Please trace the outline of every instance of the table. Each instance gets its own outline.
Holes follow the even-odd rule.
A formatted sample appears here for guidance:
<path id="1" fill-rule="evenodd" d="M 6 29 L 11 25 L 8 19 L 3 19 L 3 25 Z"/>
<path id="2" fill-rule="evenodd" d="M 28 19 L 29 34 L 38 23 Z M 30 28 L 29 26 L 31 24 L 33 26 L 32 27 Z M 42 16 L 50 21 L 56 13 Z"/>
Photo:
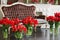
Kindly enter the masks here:
<path id="1" fill-rule="evenodd" d="M 29 37 L 25 36 L 23 36 L 25 37 L 20 40 L 60 40 L 60 28 L 58 34 L 56 35 L 54 35 L 54 30 L 52 35 L 51 33 L 50 35 L 50 31 L 49 28 L 41 28 L 41 30 L 38 26 L 36 30 L 38 31 L 36 32 L 33 31 L 32 36 Z M 8 37 L 8 40 L 16 40 L 12 35 L 9 39 Z M 1 30 L 0 33 L 0 40 L 4 40 L 2 37 Z"/>
<path id="2" fill-rule="evenodd" d="M 36 19 L 38 22 L 37 26 L 34 28 L 36 33 L 36 27 L 40 26 L 38 27 L 42 28 L 47 28 L 47 25 L 49 29 L 48 22 L 44 19 Z"/>

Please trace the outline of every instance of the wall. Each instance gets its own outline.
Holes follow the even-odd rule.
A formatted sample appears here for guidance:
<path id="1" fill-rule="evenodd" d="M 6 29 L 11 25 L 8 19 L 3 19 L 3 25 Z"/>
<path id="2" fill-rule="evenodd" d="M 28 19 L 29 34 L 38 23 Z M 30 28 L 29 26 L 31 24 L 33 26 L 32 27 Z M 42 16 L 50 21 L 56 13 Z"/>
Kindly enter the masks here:
<path id="1" fill-rule="evenodd" d="M 46 4 L 31 4 L 30 5 L 34 5 L 36 8 L 36 12 L 43 12 L 43 15 L 50 16 L 50 15 L 54 16 L 54 13 L 59 12 L 60 12 L 60 5 L 56 5 Z M 30 4 L 28 4 L 26 4 L 28 5 Z"/>

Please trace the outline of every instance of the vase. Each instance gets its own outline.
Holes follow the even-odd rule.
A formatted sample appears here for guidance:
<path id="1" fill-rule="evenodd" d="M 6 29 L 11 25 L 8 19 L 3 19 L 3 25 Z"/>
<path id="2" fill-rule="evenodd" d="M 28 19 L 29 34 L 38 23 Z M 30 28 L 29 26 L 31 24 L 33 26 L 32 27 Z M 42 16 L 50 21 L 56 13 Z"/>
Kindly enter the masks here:
<path id="1" fill-rule="evenodd" d="M 53 34 L 53 28 L 54 22 L 50 21 L 49 20 L 50 30 L 50 34 Z"/>
<path id="2" fill-rule="evenodd" d="M 60 24 L 58 23 L 60 22 L 55 22 L 55 35 L 58 34 L 58 28 Z"/>
<path id="3" fill-rule="evenodd" d="M 33 27 L 28 27 L 27 34 L 25 35 L 30 36 L 31 36 L 33 31 Z"/>
<path id="4" fill-rule="evenodd" d="M 16 39 L 21 40 L 23 37 L 23 33 L 21 32 L 15 32 L 15 34 L 14 34 Z"/>
<path id="5" fill-rule="evenodd" d="M 53 25 L 50 25 L 50 34 L 54 33 L 53 32 Z"/>
<path id="6" fill-rule="evenodd" d="M 8 29 L 6 29 L 2 31 L 3 35 L 3 39 L 6 40 L 8 39 Z"/>
<path id="7" fill-rule="evenodd" d="M 16 40 L 23 40 L 20 38 L 16 38 Z"/>

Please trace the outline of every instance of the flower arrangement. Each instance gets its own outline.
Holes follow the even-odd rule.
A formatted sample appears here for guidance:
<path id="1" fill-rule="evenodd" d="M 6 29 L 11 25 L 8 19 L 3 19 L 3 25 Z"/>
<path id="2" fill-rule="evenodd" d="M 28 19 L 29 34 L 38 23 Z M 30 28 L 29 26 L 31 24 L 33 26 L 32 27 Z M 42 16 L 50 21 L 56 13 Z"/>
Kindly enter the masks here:
<path id="1" fill-rule="evenodd" d="M 12 30 L 14 33 L 16 38 L 22 39 L 21 38 L 23 37 L 23 33 L 26 33 L 27 32 L 27 28 L 22 24 L 18 24 L 18 25 L 11 26 Z"/>
<path id="2" fill-rule="evenodd" d="M 21 20 L 17 18 L 10 19 L 5 17 L 4 18 L 0 20 L 0 24 L 2 25 L 2 30 L 4 38 L 8 38 L 8 30 L 10 27 L 13 33 L 14 31 L 14 36 L 17 38 L 22 38 L 23 36 L 23 34 L 31 35 L 33 31 L 33 25 L 35 28 L 38 23 L 37 20 L 29 16 L 27 17 L 22 20 Z"/>
<path id="3" fill-rule="evenodd" d="M 38 23 L 37 20 L 36 20 L 33 18 L 29 16 L 29 17 L 24 18 L 22 21 L 22 22 L 26 27 L 28 31 L 27 30 L 27 35 L 31 35 L 33 30 L 33 24 L 35 28 Z"/>
<path id="4" fill-rule="evenodd" d="M 25 28 L 24 31 L 27 30 L 27 29 L 21 25 L 19 26 L 18 24 L 20 23 L 20 20 L 17 18 L 11 20 L 8 18 L 4 17 L 4 18 L 0 20 L 0 23 L 2 26 L 3 37 L 6 38 L 8 38 L 8 30 L 10 26 L 12 29 L 12 30 L 17 31 L 19 27 L 21 30 L 20 26 L 21 26 L 24 28 Z M 15 32 L 15 34 L 17 33 L 19 32 Z M 18 38 L 18 34 L 16 37 Z M 19 37 L 21 38 L 20 35 Z M 16 25 L 18 26 L 15 26 Z M 21 32 L 20 31 L 20 33 L 21 33 Z"/>
<path id="5" fill-rule="evenodd" d="M 47 20 L 50 25 L 50 28 L 52 32 L 53 24 L 55 24 L 55 32 L 57 32 L 60 20 L 60 13 L 55 13 L 55 15 L 53 16 L 49 16 L 48 15 Z"/>
<path id="6" fill-rule="evenodd" d="M 14 22 L 14 25 L 11 26 L 12 31 L 13 31 L 16 38 L 21 39 L 23 37 L 23 33 L 26 33 L 27 32 L 27 28 L 22 24 L 21 25 L 21 20 L 17 19 L 19 18 L 15 18 L 11 20 L 15 21 Z"/>
<path id="7" fill-rule="evenodd" d="M 48 15 L 47 20 L 50 26 L 50 31 L 52 34 L 53 28 L 53 26 L 55 18 L 54 16 L 49 16 Z"/>
<path id="8" fill-rule="evenodd" d="M 9 18 L 4 17 L 4 18 L 0 20 L 0 23 L 2 26 L 3 37 L 6 38 L 8 38 L 8 30 L 10 25 L 14 25 L 14 22 L 10 20 L 9 19 Z"/>
<path id="9" fill-rule="evenodd" d="M 60 13 L 55 13 L 55 32 L 57 35 L 59 24 L 60 26 L 59 21 L 60 23 Z"/>

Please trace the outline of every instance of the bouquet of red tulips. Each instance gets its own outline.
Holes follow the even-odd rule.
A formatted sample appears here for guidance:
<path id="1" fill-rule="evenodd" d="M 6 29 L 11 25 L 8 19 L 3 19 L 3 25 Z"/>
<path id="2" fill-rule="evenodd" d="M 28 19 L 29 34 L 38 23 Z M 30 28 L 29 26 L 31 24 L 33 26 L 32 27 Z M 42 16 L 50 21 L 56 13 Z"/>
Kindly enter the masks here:
<path id="1" fill-rule="evenodd" d="M 27 34 L 27 35 L 31 35 L 33 30 L 33 25 L 35 28 L 38 23 L 37 20 L 29 16 L 30 17 L 27 17 L 22 20 L 20 20 L 17 18 L 10 19 L 5 17 L 4 18 L 0 20 L 0 24 L 2 25 L 2 30 L 4 37 L 4 38 L 8 38 L 8 29 L 11 28 L 14 33 L 16 38 L 22 38 L 23 37 L 23 33 Z M 21 25 L 21 23 L 22 23 L 22 24 Z M 26 33 L 26 32 L 27 32 L 28 33 Z"/>
<path id="2" fill-rule="evenodd" d="M 0 23 L 2 25 L 2 32 L 3 32 L 3 36 L 4 38 L 8 38 L 8 34 L 9 32 L 8 32 L 10 27 L 12 28 L 12 30 L 14 30 L 14 31 L 18 30 L 17 28 L 20 28 L 21 29 L 20 26 L 22 26 L 22 25 L 18 25 L 20 23 L 21 20 L 18 19 L 18 18 L 15 18 L 11 20 L 8 18 L 5 17 L 3 19 L 0 20 Z M 22 27 L 26 29 L 23 29 L 24 30 L 24 33 L 27 30 L 26 27 Z M 19 32 L 15 32 L 15 34 Z M 15 26 L 15 25 L 18 25 L 18 26 Z M 16 29 L 15 29 L 16 28 Z M 21 32 L 20 32 L 21 33 Z M 18 37 L 18 36 L 17 37 Z"/>
<path id="3" fill-rule="evenodd" d="M 60 13 L 55 13 L 55 27 L 57 28 L 59 24 L 60 20 Z"/>
<path id="4" fill-rule="evenodd" d="M 33 30 L 33 24 L 35 28 L 38 23 L 37 20 L 29 16 L 29 17 L 24 18 L 22 21 L 22 23 L 26 26 L 27 30 L 27 35 L 31 35 Z"/>
<path id="5" fill-rule="evenodd" d="M 55 33 L 57 33 L 58 27 L 60 25 L 59 21 L 60 23 L 60 13 L 55 13 L 55 15 L 53 16 L 49 16 L 48 15 L 47 20 L 50 25 L 50 28 L 52 32 L 53 24 L 55 24 Z"/>
<path id="6" fill-rule="evenodd" d="M 15 18 L 11 20 L 15 21 L 14 22 L 14 25 L 11 26 L 12 31 L 13 31 L 16 38 L 21 39 L 23 37 L 23 33 L 26 33 L 27 32 L 27 28 L 22 24 L 21 25 L 21 20 L 17 19 L 19 18 Z"/>
<path id="7" fill-rule="evenodd" d="M 11 26 L 12 30 L 13 31 L 16 38 L 20 38 L 20 40 L 23 36 L 23 33 L 26 33 L 27 32 L 27 28 L 22 24 L 18 24 L 18 25 Z"/>
<path id="8" fill-rule="evenodd" d="M 59 24 L 60 26 L 60 13 L 55 13 L 55 32 L 57 35 Z"/>
<path id="9" fill-rule="evenodd" d="M 52 34 L 53 30 L 53 26 L 55 18 L 54 16 L 48 16 L 47 19 L 48 23 L 50 26 L 50 31 Z"/>
<path id="10" fill-rule="evenodd" d="M 3 35 L 4 38 L 8 38 L 8 30 L 10 26 L 10 25 L 14 25 L 14 22 L 10 20 L 9 19 L 9 18 L 4 17 L 4 18 L 0 20 L 0 25 L 2 25 L 2 29 Z"/>

